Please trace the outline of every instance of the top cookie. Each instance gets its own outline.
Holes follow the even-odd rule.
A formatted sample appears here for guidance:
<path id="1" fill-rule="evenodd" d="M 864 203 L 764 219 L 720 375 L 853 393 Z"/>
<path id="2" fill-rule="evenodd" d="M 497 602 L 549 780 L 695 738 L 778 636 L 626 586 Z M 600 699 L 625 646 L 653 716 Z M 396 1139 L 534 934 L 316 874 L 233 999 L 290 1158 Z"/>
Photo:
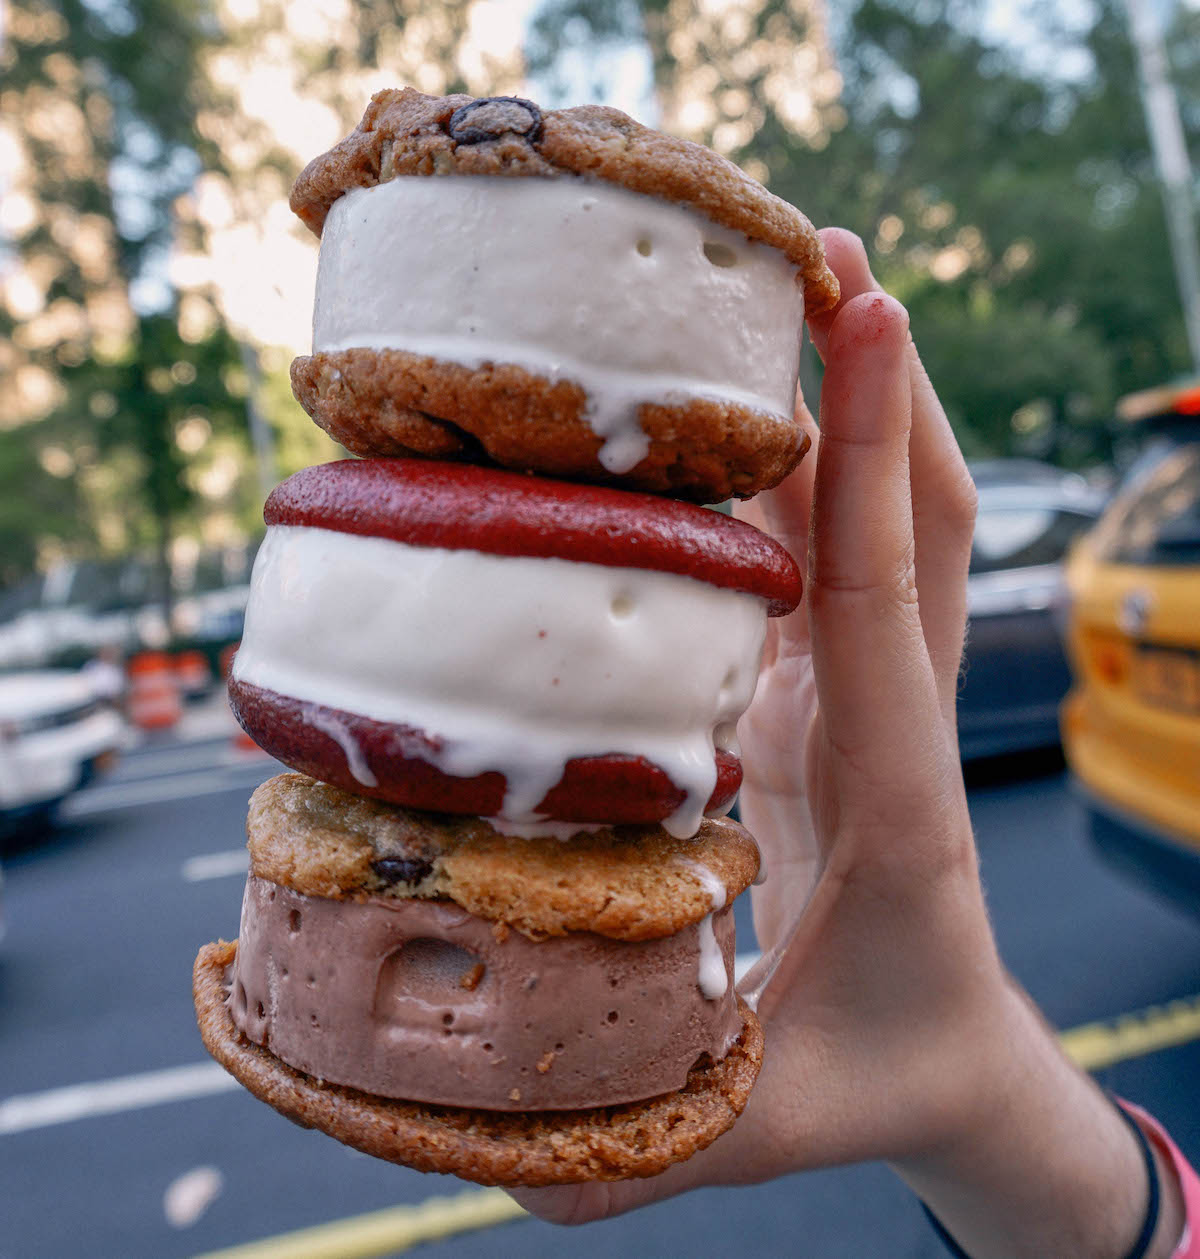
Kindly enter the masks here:
<path id="1" fill-rule="evenodd" d="M 715 222 L 783 252 L 802 274 L 808 315 L 831 309 L 838 299 L 838 282 L 827 266 L 816 231 L 804 214 L 774 195 L 726 159 L 706 147 L 648 129 L 618 110 L 594 104 L 544 112 L 531 101 L 511 97 L 427 96 L 411 88 L 376 93 L 354 133 L 307 165 L 291 191 L 291 209 L 320 237 L 329 208 L 348 190 L 381 184 L 401 175 L 585 176 L 690 207 Z"/>

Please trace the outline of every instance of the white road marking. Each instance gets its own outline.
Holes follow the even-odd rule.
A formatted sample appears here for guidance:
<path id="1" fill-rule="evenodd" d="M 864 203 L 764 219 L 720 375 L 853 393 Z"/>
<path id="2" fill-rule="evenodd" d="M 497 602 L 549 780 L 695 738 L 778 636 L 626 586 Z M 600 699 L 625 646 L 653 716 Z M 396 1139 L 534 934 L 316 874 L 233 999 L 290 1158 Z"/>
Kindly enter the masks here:
<path id="1" fill-rule="evenodd" d="M 156 803 L 192 798 L 239 788 L 253 787 L 278 770 L 274 761 L 263 758 L 242 766 L 151 779 L 143 782 L 125 783 L 118 782 L 86 789 L 65 801 L 60 811 L 65 819 L 77 820 L 96 814 Z"/>
<path id="2" fill-rule="evenodd" d="M 175 1179 L 167 1188 L 164 1195 L 164 1213 L 169 1224 L 176 1229 L 184 1229 L 194 1225 L 223 1190 L 225 1178 L 218 1168 L 211 1166 L 199 1166 Z"/>
<path id="3" fill-rule="evenodd" d="M 245 847 L 233 850 L 201 855 L 190 858 L 184 862 L 181 871 L 184 881 L 194 882 L 245 874 L 248 868 L 248 853 Z"/>
<path id="4" fill-rule="evenodd" d="M 209 1096 L 238 1089 L 238 1083 L 214 1062 L 206 1062 L 59 1088 L 32 1094 L 12 1096 L 0 1102 L 0 1136 L 98 1116 L 109 1115 L 159 1104 Z"/>

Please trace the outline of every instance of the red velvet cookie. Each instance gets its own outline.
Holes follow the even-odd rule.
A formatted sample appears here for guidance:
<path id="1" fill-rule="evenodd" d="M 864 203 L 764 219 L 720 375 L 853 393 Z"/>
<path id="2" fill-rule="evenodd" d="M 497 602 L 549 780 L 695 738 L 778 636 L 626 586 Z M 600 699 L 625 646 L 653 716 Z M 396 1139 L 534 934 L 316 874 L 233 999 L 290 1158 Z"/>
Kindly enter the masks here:
<path id="1" fill-rule="evenodd" d="M 351 459 L 305 468 L 275 487 L 264 507 L 266 525 L 300 525 L 384 538 L 420 546 L 470 549 L 497 555 L 555 558 L 616 567 L 632 567 L 674 573 L 764 598 L 771 616 L 787 615 L 797 607 L 803 590 L 800 570 L 790 554 L 767 534 L 733 517 L 692 504 L 603 487 L 576 484 L 481 467 L 398 459 Z"/>
<path id="2" fill-rule="evenodd" d="M 538 821 L 580 824 L 661 822 L 680 833 L 694 833 L 704 811 L 725 808 L 741 781 L 732 727 L 752 696 L 767 615 L 789 612 L 800 598 L 800 574 L 788 553 L 762 532 L 716 512 L 647 495 L 529 478 L 480 467 L 397 460 L 341 462 L 308 469 L 279 486 L 267 502 L 268 533 L 257 561 L 245 633 L 230 688 L 235 713 L 254 740 L 285 763 L 349 791 L 418 808 L 498 817 L 519 828 Z"/>

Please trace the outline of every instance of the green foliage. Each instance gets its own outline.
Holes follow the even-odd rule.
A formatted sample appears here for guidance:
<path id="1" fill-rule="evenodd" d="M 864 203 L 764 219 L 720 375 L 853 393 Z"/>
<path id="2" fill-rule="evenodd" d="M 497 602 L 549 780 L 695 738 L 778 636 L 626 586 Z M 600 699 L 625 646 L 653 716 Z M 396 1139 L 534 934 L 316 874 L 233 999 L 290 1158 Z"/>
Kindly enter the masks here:
<path id="1" fill-rule="evenodd" d="M 308 38 L 308 20 L 281 0 L 268 0 L 236 15 L 220 0 L 12 0 L 0 46 L 0 102 L 15 144 L 19 209 L 5 218 L 14 226 L 4 248 L 17 254 L 19 284 L 0 294 L 0 430 L 16 430 L 0 444 L 0 488 L 13 535 L 0 543 L 0 582 L 42 558 L 69 551 L 155 545 L 163 554 L 174 532 L 224 537 L 261 528 L 259 485 L 237 474 L 249 464 L 241 349 L 223 329 L 199 336 L 220 305 L 214 294 L 193 290 L 179 303 L 167 265 L 172 247 L 197 255 L 206 249 L 200 215 L 177 204 L 202 171 L 221 173 L 237 213 L 247 219 L 296 174 L 295 158 L 251 110 L 242 115 L 228 66 L 211 54 L 239 55 L 254 74 L 253 53 L 261 46 L 269 63 L 285 48 L 304 91 L 352 126 L 361 114 L 363 73 L 396 57 L 397 36 L 413 16 L 424 31 L 423 52 L 453 88 L 463 85 L 456 61 L 474 0 L 440 0 L 435 10 L 407 0 L 354 0 L 336 21 L 344 39 Z M 330 456 L 333 447 L 290 399 L 285 373 L 272 369 L 263 377 L 262 407 L 281 442 L 277 460 L 283 471 Z M 42 490 L 67 493 L 72 512 L 47 513 L 38 502 Z M 64 474 L 56 479 L 43 470 L 45 456 Z"/>
<path id="2" fill-rule="evenodd" d="M 33 570 L 40 545 L 48 539 L 70 542 L 87 540 L 90 531 L 81 512 L 76 486 L 69 478 L 51 476 L 40 464 L 38 448 L 27 430 L 0 431 L 0 588 L 12 584 Z"/>
<path id="3" fill-rule="evenodd" d="M 199 55 L 216 34 L 216 14 L 204 0 L 120 0 L 92 5 L 80 0 L 15 0 L 13 8 L 20 18 L 13 22 L 0 64 L 7 99 L 18 124 L 21 141 L 36 172 L 36 193 L 45 212 L 32 232 L 15 242 L 24 254 L 43 252 L 59 259 L 63 267 L 49 296 L 83 300 L 97 279 L 81 271 L 61 231 L 55 232 L 56 208 L 76 214 L 98 214 L 113 221 L 116 231 L 118 269 L 128 279 L 137 276 L 149 255 L 168 246 L 171 227 L 170 204 L 188 186 L 201 166 L 220 167 L 220 156 L 195 129 L 196 110 L 210 89 L 198 70 Z"/>
<path id="4" fill-rule="evenodd" d="M 174 522 L 184 517 L 197 501 L 196 487 L 187 479 L 190 466 L 183 447 L 194 454 L 214 435 L 235 435 L 240 441 L 246 430 L 245 383 L 238 344 L 220 324 L 200 341 L 190 342 L 182 338 L 173 312 L 139 318 L 136 333 L 120 358 L 108 361 L 91 358 L 62 372 L 66 401 L 39 428 L 68 446 L 83 439 L 94 445 L 102 459 L 121 459 L 129 477 L 122 491 L 141 508 L 138 517 L 154 524 L 156 536 L 137 538 L 166 548 Z"/>
<path id="5" fill-rule="evenodd" d="M 1108 421 L 1116 395 L 1162 380 L 1188 367 L 1183 327 L 1124 18 L 1104 4 L 1083 43 L 1093 68 L 1080 83 L 1035 77 L 1012 54 L 991 50 L 940 5 L 933 16 L 918 18 L 885 0 L 867 0 L 857 9 L 846 51 L 848 124 L 820 158 L 834 174 L 835 197 L 816 195 L 823 221 L 850 221 L 875 250 L 880 279 L 899 288 L 914 265 L 932 267 L 931 279 L 906 294 L 918 342 L 965 445 L 985 454 L 1013 453 L 1031 446 L 1019 423 L 1033 403 L 1051 417 L 1036 452 L 1077 464 L 1108 456 L 1112 437 Z M 878 103 L 889 75 L 904 87 L 903 104 Z M 958 274 L 938 280 L 938 259 L 952 271 L 952 252 L 965 249 L 966 260 Z M 897 240 L 881 239 L 880 225 L 893 215 L 905 229 Z M 779 192 L 801 194 L 786 166 L 780 170 Z"/>
<path id="6" fill-rule="evenodd" d="M 180 335 L 164 264 L 175 229 L 173 204 L 203 166 L 220 167 L 220 155 L 198 130 L 197 112 L 214 94 L 200 68 L 201 55 L 218 33 L 214 9 L 204 0 L 117 0 L 101 5 L 74 0 L 15 0 L 10 37 L 0 56 L 5 110 L 13 122 L 35 211 L 11 243 L 41 292 L 41 322 L 58 331 L 47 333 L 0 305 L 0 330 L 13 333 L 2 363 L 49 369 L 63 398 L 52 414 L 13 432 L 4 471 L 14 469 L 7 503 L 12 532 L 2 554 L 7 576 L 34 563 L 40 538 L 96 546 L 106 532 L 121 545 L 154 543 L 162 552 L 197 501 L 177 432 L 189 418 L 218 431 L 244 433 L 244 406 L 227 385 L 239 361 L 237 346 L 222 328 L 191 344 Z M 77 471 L 74 484 L 31 472 L 49 447 Z M 44 511 L 41 500 L 53 487 L 58 505 L 69 487 L 73 517 Z"/>

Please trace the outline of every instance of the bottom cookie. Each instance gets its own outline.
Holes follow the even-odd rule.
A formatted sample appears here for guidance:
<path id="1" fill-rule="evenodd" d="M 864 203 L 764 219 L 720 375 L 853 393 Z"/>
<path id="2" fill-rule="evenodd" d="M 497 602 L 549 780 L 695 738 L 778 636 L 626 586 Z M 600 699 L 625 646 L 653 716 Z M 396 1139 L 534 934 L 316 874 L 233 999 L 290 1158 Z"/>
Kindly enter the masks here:
<path id="1" fill-rule="evenodd" d="M 742 1034 L 723 1060 L 693 1068 L 684 1087 L 673 1094 L 619 1106 L 573 1111 L 502 1113 L 397 1101 L 322 1082 L 297 1071 L 239 1034 L 228 1011 L 225 976 L 236 955 L 236 942 L 221 942 L 202 947 L 194 965 L 193 988 L 198 1023 L 207 1050 L 247 1089 L 301 1127 L 318 1128 L 338 1140 L 371 1155 L 423 1171 L 447 1173 L 485 1185 L 529 1187 L 650 1177 L 690 1157 L 730 1128 L 744 1108 L 762 1063 L 763 1037 L 756 1016 L 739 1000 L 744 1023 Z"/>

